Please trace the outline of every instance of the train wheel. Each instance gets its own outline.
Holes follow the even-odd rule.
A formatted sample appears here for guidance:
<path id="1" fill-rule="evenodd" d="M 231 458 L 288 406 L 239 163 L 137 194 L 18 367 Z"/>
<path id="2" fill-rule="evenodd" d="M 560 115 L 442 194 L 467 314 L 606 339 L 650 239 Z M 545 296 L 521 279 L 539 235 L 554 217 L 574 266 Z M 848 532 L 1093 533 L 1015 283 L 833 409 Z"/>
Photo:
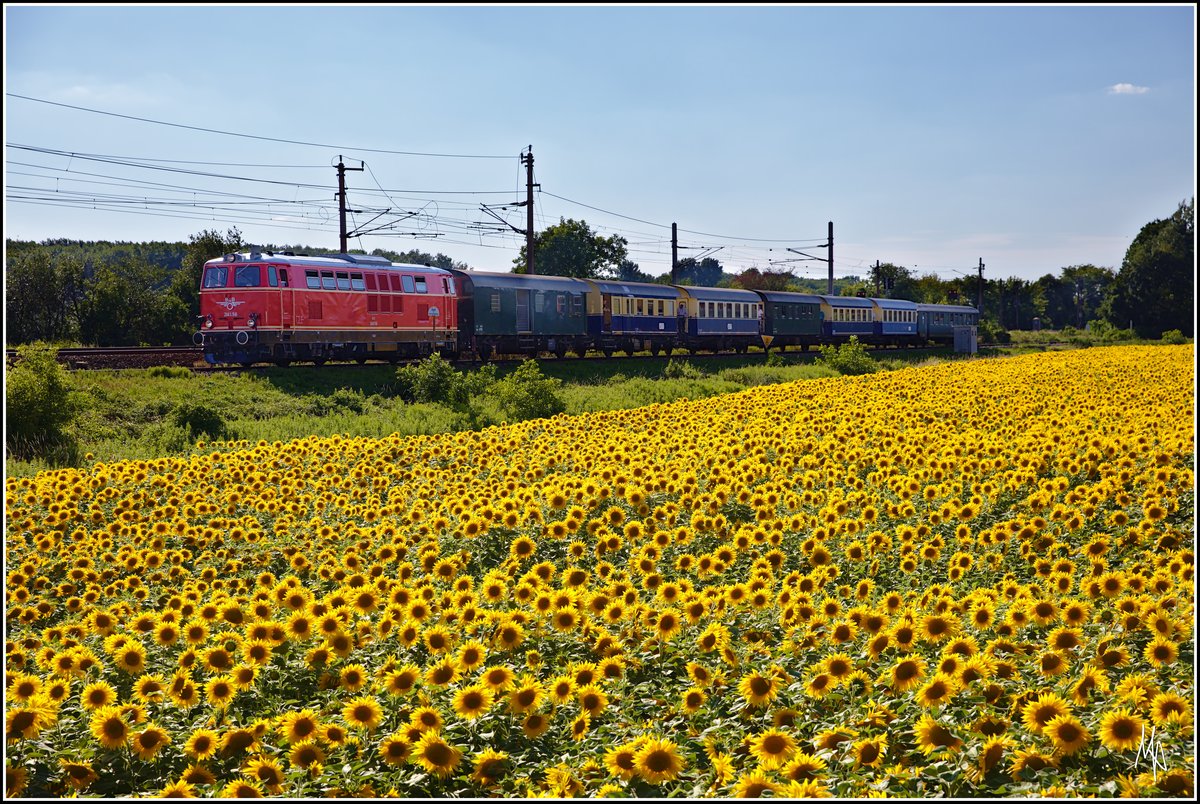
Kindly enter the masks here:
<path id="1" fill-rule="evenodd" d="M 554 354 L 557 359 L 564 359 L 567 353 L 567 349 L 562 347 L 561 347 L 554 350 Z"/>
<path id="2" fill-rule="evenodd" d="M 601 350 L 606 358 L 610 358 L 614 355 L 614 350 L 610 348 L 606 348 Z"/>
<path id="3" fill-rule="evenodd" d="M 357 364 L 362 365 L 366 363 L 368 358 L 364 356 L 358 357 L 354 360 Z"/>
<path id="4" fill-rule="evenodd" d="M 286 358 L 279 358 L 274 361 L 275 365 L 282 368 L 286 368 L 290 365 L 291 361 Z"/>
<path id="5" fill-rule="evenodd" d="M 324 357 L 316 357 L 312 359 L 315 366 L 323 366 L 327 362 L 328 358 Z"/>

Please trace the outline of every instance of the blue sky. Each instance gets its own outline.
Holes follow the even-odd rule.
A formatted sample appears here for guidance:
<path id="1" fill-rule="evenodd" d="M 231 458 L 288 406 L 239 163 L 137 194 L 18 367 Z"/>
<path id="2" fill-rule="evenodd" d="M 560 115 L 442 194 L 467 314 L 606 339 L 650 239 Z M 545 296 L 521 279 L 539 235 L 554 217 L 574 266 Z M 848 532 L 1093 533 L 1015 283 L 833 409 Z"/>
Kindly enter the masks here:
<path id="1" fill-rule="evenodd" d="M 533 146 L 536 230 L 570 217 L 629 242 L 630 257 L 651 275 L 670 271 L 672 222 L 679 228 L 680 257 L 713 255 L 729 271 L 791 267 L 801 276 L 824 278 L 825 262 L 780 263 L 823 242 L 833 221 L 835 275 L 864 274 L 877 259 L 948 279 L 986 264 L 985 278 L 1035 278 L 1078 263 L 1117 268 L 1137 231 L 1196 195 L 1195 10 L 1193 6 L 367 6 L 5 6 L 5 235 L 15 239 L 183 240 L 205 229 L 239 228 L 247 242 L 338 248 L 335 162 L 366 169 L 347 174 L 351 228 L 391 227 L 350 241 L 352 247 L 442 252 L 477 269 L 507 271 L 525 240 L 480 208 L 489 205 L 514 228 L 526 226 L 523 208 L 498 209 L 526 197 L 521 151 Z"/>

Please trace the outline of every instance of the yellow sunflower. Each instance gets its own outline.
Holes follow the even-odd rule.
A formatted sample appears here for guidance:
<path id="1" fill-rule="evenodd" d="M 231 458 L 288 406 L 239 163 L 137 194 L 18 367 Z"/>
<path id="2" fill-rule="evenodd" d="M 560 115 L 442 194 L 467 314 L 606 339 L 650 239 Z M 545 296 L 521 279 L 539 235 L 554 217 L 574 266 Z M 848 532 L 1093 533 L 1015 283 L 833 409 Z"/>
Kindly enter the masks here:
<path id="1" fill-rule="evenodd" d="M 685 760 L 679 755 L 676 744 L 669 740 L 648 738 L 636 753 L 634 760 L 638 774 L 648 783 L 658 784 L 676 779 L 686 766 Z"/>
<path id="2" fill-rule="evenodd" d="M 458 748 L 445 741 L 438 732 L 430 730 L 424 733 L 413 749 L 413 757 L 426 771 L 441 777 L 450 776 L 460 763 L 462 754 Z"/>
<path id="3" fill-rule="evenodd" d="M 760 767 L 765 770 L 772 770 L 780 767 L 787 763 L 798 750 L 798 746 L 794 738 L 787 732 L 777 728 L 771 728 L 750 739 L 749 746 L 751 754 L 758 759 Z"/>

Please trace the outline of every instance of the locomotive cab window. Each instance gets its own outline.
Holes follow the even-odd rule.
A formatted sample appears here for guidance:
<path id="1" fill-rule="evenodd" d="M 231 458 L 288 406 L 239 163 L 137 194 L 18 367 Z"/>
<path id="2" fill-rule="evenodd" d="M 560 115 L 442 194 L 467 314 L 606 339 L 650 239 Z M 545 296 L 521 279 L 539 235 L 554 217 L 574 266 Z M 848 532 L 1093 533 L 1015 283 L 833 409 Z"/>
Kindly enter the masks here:
<path id="1" fill-rule="evenodd" d="M 279 276 L 280 286 L 285 288 L 289 286 L 288 270 L 285 268 L 280 268 L 278 274 Z"/>
<path id="2" fill-rule="evenodd" d="M 427 287 L 425 278 L 421 277 L 415 277 L 416 293 L 427 293 Z"/>
<path id="3" fill-rule="evenodd" d="M 260 270 L 260 266 L 256 265 L 250 266 L 241 266 L 236 269 L 234 280 L 235 287 L 257 287 L 261 285 Z"/>
<path id="4" fill-rule="evenodd" d="M 228 269 L 225 267 L 210 267 L 205 270 L 203 284 L 203 288 L 222 288 L 226 286 L 228 278 Z"/>
<path id="5" fill-rule="evenodd" d="M 278 276 L 276 266 L 268 266 L 267 270 L 268 278 L 268 285 L 272 287 L 278 287 Z"/>
<path id="6" fill-rule="evenodd" d="M 401 278 L 404 293 L 415 293 L 415 285 L 412 277 L 408 275 L 403 275 Z"/>

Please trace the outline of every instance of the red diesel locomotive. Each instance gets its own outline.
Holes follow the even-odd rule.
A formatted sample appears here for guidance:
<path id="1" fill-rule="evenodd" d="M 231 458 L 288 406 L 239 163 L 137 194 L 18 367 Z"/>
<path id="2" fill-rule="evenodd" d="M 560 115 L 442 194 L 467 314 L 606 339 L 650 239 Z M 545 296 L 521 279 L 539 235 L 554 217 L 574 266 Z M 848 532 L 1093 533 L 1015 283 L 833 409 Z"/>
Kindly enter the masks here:
<path id="1" fill-rule="evenodd" d="M 379 359 L 394 362 L 438 352 L 452 354 L 458 349 L 457 292 L 451 272 L 421 265 L 395 264 L 384 258 L 358 255 L 308 256 L 264 251 L 226 255 L 205 262 L 200 287 L 200 328 L 194 337 L 209 363 L 240 363 L 273 362 L 284 367 L 293 361 L 357 360 Z"/>

